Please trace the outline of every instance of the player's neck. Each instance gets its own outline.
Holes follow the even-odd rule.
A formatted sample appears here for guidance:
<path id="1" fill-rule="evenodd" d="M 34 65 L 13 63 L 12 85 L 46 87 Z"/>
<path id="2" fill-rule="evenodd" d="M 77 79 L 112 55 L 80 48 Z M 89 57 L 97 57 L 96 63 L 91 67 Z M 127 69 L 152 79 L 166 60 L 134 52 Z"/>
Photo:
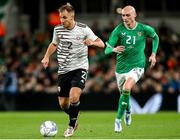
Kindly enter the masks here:
<path id="1" fill-rule="evenodd" d="M 132 29 L 136 27 L 136 21 L 134 21 L 130 24 L 125 24 L 127 28 Z"/>
<path id="2" fill-rule="evenodd" d="M 75 26 L 76 22 L 74 21 L 72 21 L 72 23 L 68 29 L 68 30 L 72 30 Z"/>

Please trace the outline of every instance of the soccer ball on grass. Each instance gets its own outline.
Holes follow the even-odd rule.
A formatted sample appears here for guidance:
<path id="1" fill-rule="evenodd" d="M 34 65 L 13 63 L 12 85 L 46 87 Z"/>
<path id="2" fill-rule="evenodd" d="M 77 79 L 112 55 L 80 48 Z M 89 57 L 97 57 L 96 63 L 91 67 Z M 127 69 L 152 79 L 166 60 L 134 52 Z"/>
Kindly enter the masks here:
<path id="1" fill-rule="evenodd" d="M 53 137 L 57 134 L 58 130 L 56 123 L 52 121 L 46 121 L 42 123 L 40 127 L 40 132 L 42 136 L 47 137 Z"/>

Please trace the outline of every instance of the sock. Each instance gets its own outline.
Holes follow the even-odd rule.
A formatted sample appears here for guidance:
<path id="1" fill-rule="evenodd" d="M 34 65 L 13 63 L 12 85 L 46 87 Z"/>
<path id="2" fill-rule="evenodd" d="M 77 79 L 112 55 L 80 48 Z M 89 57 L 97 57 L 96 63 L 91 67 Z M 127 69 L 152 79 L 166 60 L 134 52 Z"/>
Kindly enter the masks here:
<path id="1" fill-rule="evenodd" d="M 127 99 L 127 103 L 126 112 L 130 112 L 131 105 L 130 104 L 130 93 L 132 92 L 128 91 L 125 91 L 127 96 L 128 96 Z"/>
<path id="2" fill-rule="evenodd" d="M 130 94 L 129 96 L 129 101 L 127 105 L 126 112 L 130 113 L 131 111 L 130 98 Z"/>
<path id="3" fill-rule="evenodd" d="M 74 127 L 77 119 L 80 108 L 80 102 L 78 102 L 76 103 L 70 104 L 69 113 L 69 121 L 70 119 L 69 126 L 70 126 Z"/>
<path id="4" fill-rule="evenodd" d="M 63 109 L 64 112 L 69 115 L 70 109 L 70 107 Z"/>
<path id="5" fill-rule="evenodd" d="M 130 95 L 130 91 L 127 91 L 123 90 L 119 100 L 118 106 L 117 119 L 122 120 L 123 114 L 124 116 L 124 112 L 126 109 L 130 109 L 129 100 Z"/>

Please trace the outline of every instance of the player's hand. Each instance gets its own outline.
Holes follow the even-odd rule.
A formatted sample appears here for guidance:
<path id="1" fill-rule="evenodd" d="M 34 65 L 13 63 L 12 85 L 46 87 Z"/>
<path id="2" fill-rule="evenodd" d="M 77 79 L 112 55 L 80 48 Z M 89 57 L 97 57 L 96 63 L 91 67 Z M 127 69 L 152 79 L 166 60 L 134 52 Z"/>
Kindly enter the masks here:
<path id="1" fill-rule="evenodd" d="M 150 68 L 154 67 L 156 63 L 156 56 L 153 52 L 149 58 L 149 62 L 151 62 Z"/>
<path id="2" fill-rule="evenodd" d="M 125 47 L 123 46 L 118 46 L 114 48 L 113 51 L 113 52 L 118 53 L 123 53 L 125 49 Z"/>
<path id="3" fill-rule="evenodd" d="M 84 42 L 85 45 L 90 46 L 94 45 L 94 41 L 93 41 L 90 39 L 85 39 Z"/>
<path id="4" fill-rule="evenodd" d="M 42 64 L 45 69 L 48 67 L 49 62 L 49 58 L 43 58 L 41 61 Z"/>

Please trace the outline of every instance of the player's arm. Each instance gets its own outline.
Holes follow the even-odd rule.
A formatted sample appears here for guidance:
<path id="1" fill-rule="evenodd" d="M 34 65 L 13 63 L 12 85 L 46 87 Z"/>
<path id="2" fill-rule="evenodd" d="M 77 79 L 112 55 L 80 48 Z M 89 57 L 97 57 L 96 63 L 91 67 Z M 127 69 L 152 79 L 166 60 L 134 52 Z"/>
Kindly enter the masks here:
<path id="1" fill-rule="evenodd" d="M 159 38 L 157 34 L 155 33 L 152 39 L 152 53 L 156 54 L 157 52 L 157 51 L 159 44 Z"/>
<path id="2" fill-rule="evenodd" d="M 50 43 L 46 52 L 42 60 L 41 61 L 42 64 L 45 69 L 48 67 L 49 63 L 49 59 L 51 55 L 55 52 L 57 48 L 55 44 L 54 43 Z"/>
<path id="3" fill-rule="evenodd" d="M 124 52 L 125 48 L 125 47 L 121 45 L 121 46 L 112 47 L 108 42 L 104 43 L 106 44 L 105 54 L 107 55 L 113 53 L 111 52 L 120 53 Z"/>
<path id="4" fill-rule="evenodd" d="M 124 46 L 118 46 L 114 47 L 117 43 L 117 42 L 119 39 L 119 34 L 118 27 L 116 27 L 111 34 L 108 41 L 104 44 L 106 44 L 105 52 L 106 56 L 108 54 L 114 53 L 112 52 L 118 53 L 122 53 L 124 50 Z"/>
<path id="5" fill-rule="evenodd" d="M 157 34 L 155 33 L 154 37 L 152 39 L 152 53 L 150 57 L 149 58 L 149 62 L 151 62 L 150 68 L 154 67 L 156 63 L 156 55 L 159 44 L 159 38 Z"/>
<path id="6" fill-rule="evenodd" d="M 154 67 L 156 63 L 156 55 L 159 44 L 159 38 L 157 34 L 154 29 L 155 28 L 153 28 L 149 26 L 145 26 L 146 32 L 148 36 L 152 38 L 152 53 L 150 57 L 149 58 L 149 62 L 151 62 L 150 68 Z"/>
<path id="7" fill-rule="evenodd" d="M 88 46 L 98 46 L 96 47 L 104 48 L 105 46 L 103 41 L 99 38 L 98 38 L 94 41 L 88 38 L 84 40 L 84 44 Z"/>
<path id="8" fill-rule="evenodd" d="M 86 27 L 84 30 L 84 31 L 86 35 L 86 39 L 84 40 L 84 44 L 88 46 L 96 46 L 102 48 L 106 47 L 105 46 L 104 43 L 100 38 L 96 36 L 92 30 L 87 26 Z"/>
<path id="9" fill-rule="evenodd" d="M 42 64 L 45 69 L 48 67 L 49 63 L 49 59 L 52 54 L 56 51 L 58 42 L 58 38 L 57 37 L 55 27 L 53 33 L 53 38 L 51 43 L 50 43 L 44 56 L 42 60 L 41 61 Z"/>

